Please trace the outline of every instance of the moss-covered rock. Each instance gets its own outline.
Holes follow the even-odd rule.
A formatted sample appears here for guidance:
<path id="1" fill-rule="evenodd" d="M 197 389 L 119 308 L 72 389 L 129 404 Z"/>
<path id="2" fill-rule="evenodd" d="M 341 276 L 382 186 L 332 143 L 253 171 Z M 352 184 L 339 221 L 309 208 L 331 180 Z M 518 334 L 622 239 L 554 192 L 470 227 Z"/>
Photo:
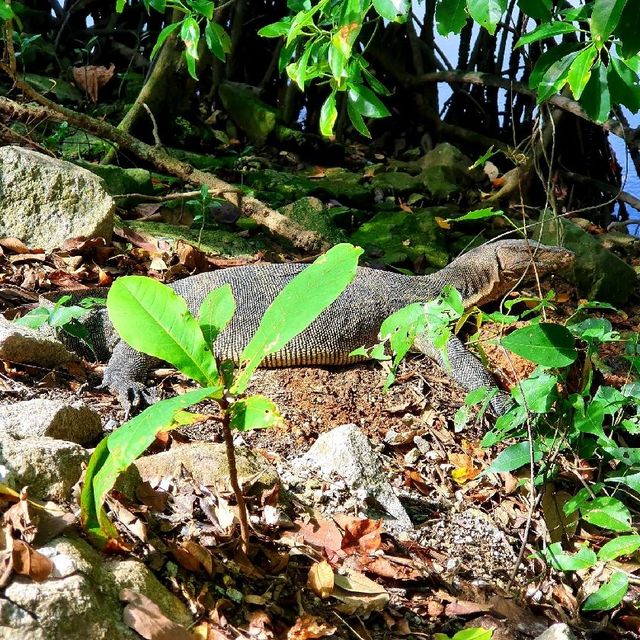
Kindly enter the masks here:
<path id="1" fill-rule="evenodd" d="M 448 263 L 449 257 L 443 232 L 435 218 L 443 213 L 438 208 L 415 210 L 412 214 L 401 211 L 379 213 L 351 236 L 349 241 L 363 247 L 369 256 L 380 260 L 386 264 L 399 264 L 405 262 L 415 262 L 424 258 L 428 266 L 440 269 Z"/>
<path id="2" fill-rule="evenodd" d="M 316 232 L 329 242 L 334 244 L 345 241 L 344 233 L 335 226 L 331 218 L 327 213 L 323 203 L 319 199 L 312 197 L 305 197 L 281 208 L 280 212 L 306 229 Z"/>
<path id="3" fill-rule="evenodd" d="M 245 184 L 253 189 L 256 197 L 274 207 L 280 207 L 309 195 L 313 191 L 315 186 L 313 181 L 302 175 L 268 169 L 252 171 L 245 174 Z"/>
<path id="4" fill-rule="evenodd" d="M 148 170 L 139 168 L 123 168 L 113 165 L 103 165 L 92 163 L 82 160 L 76 160 L 75 164 L 90 171 L 104 180 L 105 186 L 110 195 L 121 195 L 135 193 L 139 193 L 147 195 L 153 194 L 153 188 L 151 174 Z"/>
<path id="5" fill-rule="evenodd" d="M 419 177 L 420 181 L 434 197 L 445 198 L 474 186 L 479 175 L 476 173 L 472 174 L 469 170 L 472 161 L 455 147 L 447 143 L 441 143 L 419 160 L 422 170 Z"/>
<path id="6" fill-rule="evenodd" d="M 592 236 L 571 221 L 564 218 L 557 218 L 543 223 L 540 239 L 543 243 L 564 246 L 576 254 L 576 260 L 568 277 L 578 288 L 581 294 L 590 300 L 596 300 L 617 305 L 624 304 L 637 284 L 636 272 L 631 266 L 603 247 L 598 236 Z M 532 233 L 532 237 L 538 238 L 539 225 Z"/>
<path id="7" fill-rule="evenodd" d="M 396 172 L 389 172 L 376 174 L 371 181 L 371 185 L 375 188 L 382 189 L 386 191 L 391 191 L 395 194 L 400 195 L 405 195 L 417 191 L 423 190 L 423 185 L 421 179 L 404 172 L 398 171 Z"/>
<path id="8" fill-rule="evenodd" d="M 277 124 L 277 111 L 259 99 L 252 89 L 238 83 L 226 82 L 219 87 L 219 94 L 226 112 L 229 113 L 236 126 L 244 132 L 254 145 L 263 145 L 274 130 Z"/>
<path id="9" fill-rule="evenodd" d="M 346 170 L 341 168 L 331 168 L 326 170 L 323 177 L 312 180 L 312 189 L 309 195 L 314 195 L 323 200 L 332 199 L 336 200 L 342 204 L 358 207 L 370 205 L 371 201 L 371 195 L 372 187 L 370 183 L 364 183 L 361 175 Z"/>

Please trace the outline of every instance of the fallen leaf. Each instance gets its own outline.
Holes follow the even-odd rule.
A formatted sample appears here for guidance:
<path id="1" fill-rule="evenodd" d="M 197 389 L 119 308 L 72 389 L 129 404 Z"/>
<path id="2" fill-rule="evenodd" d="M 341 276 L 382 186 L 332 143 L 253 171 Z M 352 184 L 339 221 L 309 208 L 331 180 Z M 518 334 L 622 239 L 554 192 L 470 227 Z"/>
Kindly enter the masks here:
<path id="1" fill-rule="evenodd" d="M 13 571 L 18 574 L 27 576 L 37 582 L 41 582 L 47 579 L 53 569 L 53 564 L 50 559 L 40 553 L 25 542 L 21 540 L 13 540 L 12 557 Z"/>
<path id="2" fill-rule="evenodd" d="M 305 523 L 296 521 L 297 533 L 301 535 L 305 543 L 320 549 L 330 550 L 334 553 L 341 550 L 343 534 L 333 520 L 328 520 L 315 511 L 313 518 Z"/>
<path id="3" fill-rule="evenodd" d="M 123 622 L 147 640 L 193 640 L 192 636 L 185 627 L 170 620 L 154 602 L 146 596 L 129 589 L 123 589 L 120 593 L 120 599 L 128 603 L 125 607 L 123 613 Z"/>
<path id="4" fill-rule="evenodd" d="M 335 514 L 334 519 L 337 523 L 345 532 L 341 545 L 344 550 L 354 549 L 359 550 L 365 553 L 372 553 L 376 551 L 380 548 L 381 543 L 382 521 L 367 519 L 354 518 L 343 514 Z"/>
<path id="5" fill-rule="evenodd" d="M 436 224 L 441 228 L 447 230 L 451 229 L 451 226 L 444 218 L 436 216 L 435 219 Z"/>
<path id="6" fill-rule="evenodd" d="M 567 516 L 564 512 L 563 507 L 568 501 L 572 499 L 572 495 L 568 491 L 557 490 L 553 483 L 549 483 L 545 486 L 542 503 L 544 520 L 547 526 L 550 538 L 553 543 L 557 542 L 568 541 L 574 536 L 578 524 L 579 516 L 578 510 Z"/>
<path id="7" fill-rule="evenodd" d="M 287 640 L 311 640 L 330 636 L 334 635 L 337 629 L 336 627 L 325 622 L 322 618 L 306 614 L 297 619 L 293 627 L 290 628 L 287 634 Z"/>
<path id="8" fill-rule="evenodd" d="M 328 598 L 332 593 L 334 586 L 334 573 L 329 563 L 325 560 L 314 564 L 309 571 L 307 584 L 316 595 L 323 599 Z"/>
<path id="9" fill-rule="evenodd" d="M 74 81 L 79 88 L 85 91 L 85 92 L 92 102 L 97 103 L 98 99 L 99 90 L 109 82 L 115 73 L 115 65 L 111 64 L 109 67 L 90 65 L 79 67 L 74 67 L 72 71 Z"/>
<path id="10" fill-rule="evenodd" d="M 347 569 L 345 575 L 336 574 L 334 578 L 335 584 L 332 595 L 342 603 L 336 607 L 341 612 L 351 615 L 364 615 L 373 611 L 381 611 L 387 606 L 390 597 L 385 589 L 361 573 Z"/>

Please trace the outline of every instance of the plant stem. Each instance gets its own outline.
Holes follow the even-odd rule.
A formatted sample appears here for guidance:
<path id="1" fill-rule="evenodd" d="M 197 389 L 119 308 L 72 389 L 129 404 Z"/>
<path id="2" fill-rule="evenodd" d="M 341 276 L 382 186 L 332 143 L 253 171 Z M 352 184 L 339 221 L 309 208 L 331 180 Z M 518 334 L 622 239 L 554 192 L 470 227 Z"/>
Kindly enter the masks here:
<path id="1" fill-rule="evenodd" d="M 226 454 L 229 467 L 229 478 L 232 489 L 236 498 L 239 514 L 240 529 L 242 546 L 242 551 L 248 555 L 249 543 L 249 527 L 246 503 L 238 479 L 235 451 L 230 424 L 229 405 L 228 399 L 224 398 L 220 401 L 220 405 L 223 412 L 222 423 L 223 433 L 226 449 Z"/>

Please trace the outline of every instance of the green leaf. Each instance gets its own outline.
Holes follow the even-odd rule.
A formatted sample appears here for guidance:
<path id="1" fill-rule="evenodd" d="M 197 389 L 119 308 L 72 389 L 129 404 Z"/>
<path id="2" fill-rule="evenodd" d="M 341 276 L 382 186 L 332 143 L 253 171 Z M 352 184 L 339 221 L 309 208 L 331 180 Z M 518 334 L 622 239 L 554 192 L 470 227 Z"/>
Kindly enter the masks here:
<path id="1" fill-rule="evenodd" d="M 359 114 L 365 117 L 376 118 L 380 118 L 389 116 L 390 112 L 372 90 L 361 84 L 348 83 L 348 101 Z"/>
<path id="2" fill-rule="evenodd" d="M 523 380 L 513 389 L 512 393 L 518 403 L 526 408 L 529 412 L 540 414 L 547 413 L 558 396 L 557 389 L 558 377 L 543 370 L 537 369 L 529 377 Z"/>
<path id="3" fill-rule="evenodd" d="M 608 118 L 611 108 L 611 100 L 607 80 L 607 70 L 605 66 L 601 61 L 597 61 L 592 70 L 592 74 L 585 88 L 581 97 L 581 104 L 589 116 L 597 122 L 603 122 Z"/>
<path id="4" fill-rule="evenodd" d="M 261 395 L 256 395 L 243 399 L 239 400 L 231 405 L 229 410 L 230 414 L 230 426 L 234 429 L 244 432 L 250 430 L 283 426 L 284 421 L 277 407 L 273 401 Z"/>
<path id="5" fill-rule="evenodd" d="M 436 6 L 436 11 L 435 15 L 437 23 L 437 30 L 440 35 L 445 36 L 450 33 L 459 34 L 466 23 L 468 18 L 466 11 L 466 0 L 439 0 Z"/>
<path id="6" fill-rule="evenodd" d="M 591 549 L 585 546 L 581 547 L 577 553 L 573 554 L 565 552 L 562 548 L 562 543 L 558 542 L 550 545 L 540 554 L 549 564 L 553 568 L 560 571 L 575 571 L 587 569 L 593 567 L 597 561 L 596 553 Z"/>
<path id="7" fill-rule="evenodd" d="M 629 580 L 627 574 L 621 571 L 616 571 L 611 577 L 608 582 L 604 584 L 595 592 L 590 595 L 584 602 L 582 606 L 582 611 L 604 611 L 612 609 L 621 603 L 629 588 Z"/>
<path id="8" fill-rule="evenodd" d="M 590 21 L 591 33 L 592 38 L 597 47 L 601 48 L 617 26 L 627 2 L 627 0 L 597 0 L 593 5 L 593 9 Z M 631 0 L 632 3 L 637 0 Z"/>
<path id="9" fill-rule="evenodd" d="M 529 442 L 520 442 L 510 446 L 499 454 L 495 460 L 484 472 L 484 474 L 506 472 L 510 472 L 530 464 L 531 460 L 531 448 Z M 542 457 L 542 453 L 534 449 L 534 462 L 538 462 Z"/>
<path id="10" fill-rule="evenodd" d="M 545 21 L 550 19 L 552 14 L 552 0 L 516 0 L 519 7 L 524 13 L 532 18 Z"/>
<path id="11" fill-rule="evenodd" d="M 579 52 L 574 51 L 565 55 L 552 63 L 544 72 L 537 86 L 533 86 L 531 78 L 530 81 L 530 86 L 536 90 L 538 103 L 543 102 L 560 91 L 568 81 L 568 71 Z M 536 63 L 536 70 L 538 66 Z"/>
<path id="12" fill-rule="evenodd" d="M 38 307 L 33 309 L 23 316 L 15 320 L 14 324 L 36 330 L 48 323 L 51 313 L 50 309 L 43 307 Z"/>
<path id="13" fill-rule="evenodd" d="M 332 42 L 328 52 L 328 63 L 333 77 L 339 86 L 343 78 L 347 77 L 347 57 L 342 52 L 339 47 Z"/>
<path id="14" fill-rule="evenodd" d="M 640 3 L 636 1 L 628 1 L 626 4 L 614 33 L 620 39 L 620 52 L 623 58 L 628 58 L 640 52 L 640 29 L 637 28 L 640 23 Z"/>
<path id="15" fill-rule="evenodd" d="M 116 12 L 121 14 L 123 10 L 126 5 L 126 0 L 117 0 L 116 3 Z"/>
<path id="16" fill-rule="evenodd" d="M 80 498 L 82 521 L 93 543 L 102 548 L 109 540 L 118 538 L 117 531 L 108 519 L 103 507 L 107 493 L 112 489 L 119 475 L 149 447 L 159 432 L 190 424 L 201 418 L 183 410 L 215 394 L 217 389 L 210 387 L 196 390 L 156 403 L 103 439 L 95 449 L 89 461 Z"/>
<path id="17" fill-rule="evenodd" d="M 535 90 L 542 81 L 545 74 L 551 65 L 567 55 L 573 52 L 577 53 L 583 49 L 583 45 L 576 43 L 561 43 L 558 45 L 550 48 L 539 57 L 531 73 L 529 81 L 529 87 Z"/>
<path id="18" fill-rule="evenodd" d="M 236 309 L 236 305 L 230 284 L 226 283 L 208 294 L 200 306 L 199 315 L 199 324 L 205 340 L 208 345 L 213 345 L 217 337 L 224 329 L 232 318 Z"/>
<path id="19" fill-rule="evenodd" d="M 322 135 L 328 137 L 334 136 L 333 135 L 334 128 L 338 113 L 337 114 L 336 97 L 336 93 L 334 90 L 326 99 L 321 107 L 319 127 Z"/>
<path id="20" fill-rule="evenodd" d="M 497 211 L 491 208 L 485 208 L 471 211 L 459 217 L 446 219 L 446 222 L 452 223 L 477 220 L 491 218 L 499 216 L 504 216 L 504 212 L 499 210 Z"/>
<path id="21" fill-rule="evenodd" d="M 507 0 L 467 0 L 467 8 L 471 17 L 482 26 L 486 28 L 491 35 L 494 35 L 498 24 L 507 7 Z"/>
<path id="22" fill-rule="evenodd" d="M 640 472 L 638 473 L 630 473 L 623 475 L 615 476 L 611 476 L 606 478 L 606 482 L 615 482 L 623 484 L 629 487 L 636 492 L 640 492 Z"/>
<path id="23" fill-rule="evenodd" d="M 577 30 L 573 24 L 565 22 L 556 21 L 554 22 L 544 23 L 535 28 L 533 31 L 523 36 L 516 42 L 515 47 L 519 47 L 562 34 L 573 33 Z"/>
<path id="24" fill-rule="evenodd" d="M 516 330 L 501 340 L 501 345 L 507 349 L 537 364 L 547 367 L 565 367 L 574 362 L 577 357 L 574 338 L 566 328 L 558 324 L 546 323 L 540 323 L 527 326 Z"/>
<path id="25" fill-rule="evenodd" d="M 362 135 L 368 138 L 371 138 L 371 134 L 364 121 L 361 115 L 355 108 L 353 103 L 349 100 L 347 100 L 347 112 L 350 120 L 356 130 Z"/>
<path id="26" fill-rule="evenodd" d="M 287 34 L 291 26 L 291 19 L 286 18 L 282 20 L 265 26 L 258 31 L 258 35 L 269 38 L 281 37 Z"/>
<path id="27" fill-rule="evenodd" d="M 335 301 L 356 275 L 358 259 L 363 249 L 344 243 L 335 246 L 302 271 L 284 287 L 266 311 L 255 334 L 242 353 L 241 358 L 244 368 L 232 389 L 233 393 L 241 393 L 245 388 L 253 372 L 265 357 L 280 350 L 292 339 L 303 331 L 319 316 L 322 311 Z"/>
<path id="28" fill-rule="evenodd" d="M 402 23 L 406 22 L 411 6 L 410 0 L 373 0 L 373 5 L 376 11 L 382 18 L 391 22 L 395 22 Z"/>
<path id="29" fill-rule="evenodd" d="M 190 4 L 193 10 L 204 17 L 209 21 L 213 20 L 215 4 L 212 0 L 191 0 Z"/>
<path id="30" fill-rule="evenodd" d="M 185 46 L 185 53 L 187 60 L 190 56 L 194 60 L 198 60 L 198 44 L 200 37 L 200 28 L 198 23 L 194 18 L 188 17 L 183 20 L 180 32 L 180 37 Z"/>
<path id="31" fill-rule="evenodd" d="M 632 555 L 634 553 L 640 548 L 640 535 L 627 535 L 625 536 L 619 536 L 609 541 L 602 546 L 597 555 L 599 560 L 604 561 L 613 560 L 619 557 Z"/>
<path id="32" fill-rule="evenodd" d="M 602 496 L 582 505 L 580 510 L 582 518 L 589 523 L 602 528 L 618 532 L 629 531 L 631 528 L 631 515 L 629 509 L 620 501 L 612 497 Z"/>
<path id="33" fill-rule="evenodd" d="M 218 374 L 215 360 L 195 318 L 189 313 L 186 302 L 167 286 L 148 278 L 140 276 L 126 276 L 116 280 L 109 292 L 107 299 L 107 307 L 110 319 L 120 336 L 133 348 L 144 353 L 165 360 L 175 366 L 187 376 L 205 386 L 218 384 Z"/>
<path id="34" fill-rule="evenodd" d="M 579 100 L 586 85 L 591 76 L 591 68 L 597 55 L 597 50 L 592 44 L 578 54 L 572 63 L 567 74 L 567 78 L 575 99 Z"/>
<path id="35" fill-rule="evenodd" d="M 231 42 L 228 34 L 220 25 L 212 22 L 208 22 L 205 27 L 205 40 L 209 49 L 214 55 L 217 58 L 222 61 L 225 61 L 225 55 L 231 51 Z"/>
<path id="36" fill-rule="evenodd" d="M 152 59 L 156 56 L 166 39 L 181 25 L 178 21 L 174 23 L 170 24 L 161 31 L 155 44 L 151 52 L 150 58 Z"/>
<path id="37" fill-rule="evenodd" d="M 577 433 L 586 433 L 594 435 L 605 442 L 609 440 L 603 429 L 604 417 L 605 413 L 604 408 L 601 404 L 591 402 L 585 409 L 577 410 L 573 418 L 573 427 Z"/>
<path id="38" fill-rule="evenodd" d="M 640 108 L 640 81 L 637 74 L 632 71 L 619 59 L 614 55 L 610 55 L 610 62 L 607 68 L 607 80 L 612 102 L 618 105 L 624 105 L 635 114 Z"/>

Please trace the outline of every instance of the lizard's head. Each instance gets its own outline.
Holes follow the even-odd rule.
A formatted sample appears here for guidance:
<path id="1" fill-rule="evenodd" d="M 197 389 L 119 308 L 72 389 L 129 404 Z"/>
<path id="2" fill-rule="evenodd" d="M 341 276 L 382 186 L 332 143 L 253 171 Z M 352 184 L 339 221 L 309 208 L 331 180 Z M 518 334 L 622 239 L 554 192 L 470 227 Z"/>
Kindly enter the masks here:
<path id="1" fill-rule="evenodd" d="M 556 273 L 561 272 L 572 265 L 575 257 L 571 251 L 562 247 L 544 245 L 532 240 L 503 240 L 487 246 L 493 249 L 502 281 L 510 281 L 514 284 L 524 276 L 537 274 L 541 277 L 549 273 Z"/>
<path id="2" fill-rule="evenodd" d="M 547 274 L 561 272 L 573 263 L 574 253 L 561 247 L 543 245 L 532 240 L 504 240 L 482 246 L 462 256 L 464 266 L 463 270 L 468 274 L 464 280 L 466 287 L 465 295 L 469 305 L 475 304 L 479 305 L 496 300 L 510 291 L 522 281 L 535 276 L 536 272 L 541 277 Z M 451 264 L 455 267 L 457 261 Z"/>

